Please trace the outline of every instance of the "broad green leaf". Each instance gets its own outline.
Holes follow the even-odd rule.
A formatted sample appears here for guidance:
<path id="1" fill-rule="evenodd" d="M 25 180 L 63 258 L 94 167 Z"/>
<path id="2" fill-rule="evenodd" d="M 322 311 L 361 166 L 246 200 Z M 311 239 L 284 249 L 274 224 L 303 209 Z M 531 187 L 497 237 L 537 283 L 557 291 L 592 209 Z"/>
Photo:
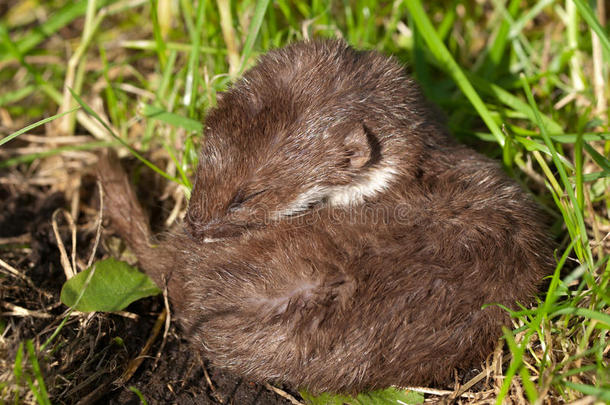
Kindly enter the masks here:
<path id="1" fill-rule="evenodd" d="M 387 389 L 358 394 L 356 398 L 348 395 L 337 395 L 328 393 L 324 393 L 318 396 L 315 396 L 303 391 L 301 395 L 308 404 L 313 405 L 383 405 L 414 404 L 420 404 L 424 402 L 424 398 L 422 394 L 412 391 L 399 389 L 391 387 Z"/>
<path id="2" fill-rule="evenodd" d="M 359 405 L 402 404 L 420 404 L 424 402 L 423 394 L 418 393 L 414 391 L 402 390 L 395 388 L 390 388 L 358 395 L 357 400 Z"/>
<path id="3" fill-rule="evenodd" d="M 353 404 L 355 400 L 352 397 L 338 394 L 323 393 L 317 396 L 315 396 L 304 391 L 299 392 L 307 404 L 312 405 L 334 405 Z"/>
<path id="4" fill-rule="evenodd" d="M 161 291 L 150 278 L 136 268 L 113 258 L 109 258 L 96 263 L 91 267 L 79 273 L 65 283 L 62 289 L 60 299 L 64 304 L 82 312 L 101 311 L 106 312 L 119 311 L 136 300 L 161 293 Z M 86 282 L 92 270 L 96 269 L 88 285 L 84 290 Z"/>

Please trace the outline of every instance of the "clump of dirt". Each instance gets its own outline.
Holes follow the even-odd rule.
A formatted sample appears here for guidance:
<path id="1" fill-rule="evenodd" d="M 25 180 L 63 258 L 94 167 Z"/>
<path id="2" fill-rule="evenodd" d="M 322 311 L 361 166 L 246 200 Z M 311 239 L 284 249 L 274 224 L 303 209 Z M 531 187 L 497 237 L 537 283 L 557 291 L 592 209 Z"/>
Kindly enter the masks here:
<path id="1" fill-rule="evenodd" d="M 8 385 L 0 392 L 0 399 L 12 402 L 18 391 L 22 402 L 34 402 L 24 381 L 17 381 L 12 372 L 19 343 L 32 338 L 50 399 L 53 403 L 66 404 L 88 403 L 139 404 L 141 400 L 131 388 L 138 390 L 149 403 L 200 404 L 290 404 L 288 400 L 263 387 L 206 364 L 180 336 L 180 331 L 172 325 L 163 345 L 163 330 L 156 336 L 143 361 L 128 381 L 117 385 L 125 371 L 141 353 L 164 306 L 162 297 L 153 297 L 133 303 L 121 314 L 72 314 L 48 346 L 41 352 L 41 347 L 57 329 L 67 314 L 67 309 L 59 300 L 61 288 L 66 278 L 61 264 L 57 241 L 51 223 L 54 211 L 69 208 L 63 193 L 54 193 L 47 187 L 13 187 L 0 184 L 0 255 L 4 263 L 20 273 L 0 272 L 0 303 L 2 308 L 3 336 L 0 340 L 0 379 Z M 82 179 L 80 211 L 75 221 L 77 232 L 77 262 L 86 262 L 94 243 L 96 214 L 95 177 L 86 175 Z M 70 258 L 71 232 L 67 222 L 58 215 L 58 231 Z M 107 254 L 101 244 L 95 256 L 100 259 Z M 26 368 L 32 367 L 23 362 Z"/>

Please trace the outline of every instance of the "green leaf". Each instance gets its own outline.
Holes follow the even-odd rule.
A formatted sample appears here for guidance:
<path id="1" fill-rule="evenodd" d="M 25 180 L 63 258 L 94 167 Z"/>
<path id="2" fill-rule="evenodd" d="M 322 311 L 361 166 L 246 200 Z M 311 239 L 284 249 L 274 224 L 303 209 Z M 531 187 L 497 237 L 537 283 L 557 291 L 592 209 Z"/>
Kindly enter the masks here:
<path id="1" fill-rule="evenodd" d="M 389 388 L 384 390 L 375 391 L 363 394 L 359 394 L 357 397 L 358 403 L 362 405 L 388 404 L 420 404 L 424 402 L 423 394 L 418 393 L 414 391 L 402 390 L 395 388 Z"/>
<path id="2" fill-rule="evenodd" d="M 391 387 L 387 389 L 358 394 L 356 398 L 346 395 L 325 393 L 315 396 L 304 391 L 301 392 L 301 395 L 306 402 L 311 405 L 341 405 L 345 404 L 352 405 L 385 405 L 408 404 L 420 404 L 424 402 L 424 398 L 422 394 L 412 391 L 399 389 Z"/>
<path id="3" fill-rule="evenodd" d="M 173 113 L 167 111 L 162 108 L 157 107 L 149 105 L 144 105 L 143 113 L 146 117 L 164 122 L 173 126 L 181 127 L 189 131 L 193 131 L 201 133 L 203 130 L 203 125 L 198 121 Z"/>
<path id="4" fill-rule="evenodd" d="M 150 278 L 136 268 L 113 258 L 109 258 L 98 262 L 91 267 L 79 273 L 65 283 L 62 289 L 60 299 L 66 305 L 83 312 L 100 311 L 109 312 L 122 310 L 131 303 L 139 299 L 161 293 L 161 291 Z M 86 285 L 87 279 L 93 271 L 88 285 Z"/>
<path id="5" fill-rule="evenodd" d="M 308 405 L 334 405 L 353 404 L 355 400 L 352 397 L 338 394 L 323 393 L 317 396 L 312 395 L 305 391 L 299 392 Z"/>

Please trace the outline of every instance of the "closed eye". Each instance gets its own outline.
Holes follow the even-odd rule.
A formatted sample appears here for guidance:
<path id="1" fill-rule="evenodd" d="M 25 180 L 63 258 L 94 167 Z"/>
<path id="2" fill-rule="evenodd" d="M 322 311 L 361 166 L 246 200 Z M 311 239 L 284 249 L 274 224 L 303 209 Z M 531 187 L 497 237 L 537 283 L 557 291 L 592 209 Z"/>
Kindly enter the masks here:
<path id="1" fill-rule="evenodd" d="M 235 195 L 229 204 L 227 210 L 234 211 L 240 208 L 244 203 L 261 194 L 267 191 L 267 189 L 265 189 L 245 195 L 245 193 L 240 189 Z"/>

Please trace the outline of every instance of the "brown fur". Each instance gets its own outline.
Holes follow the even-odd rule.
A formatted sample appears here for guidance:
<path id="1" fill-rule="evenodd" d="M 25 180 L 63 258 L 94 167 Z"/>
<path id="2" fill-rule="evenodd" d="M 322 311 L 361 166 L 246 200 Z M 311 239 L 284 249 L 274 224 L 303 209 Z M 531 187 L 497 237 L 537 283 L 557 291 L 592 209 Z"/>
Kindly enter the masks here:
<path id="1" fill-rule="evenodd" d="M 375 52 L 358 52 L 339 41 L 301 42 L 267 54 L 219 99 L 218 107 L 209 112 L 206 122 L 206 138 L 183 232 L 171 236 L 155 247 L 143 213 L 119 165 L 102 158 L 99 172 L 106 191 L 106 209 L 116 231 L 123 236 L 139 258 L 141 267 L 160 285 L 167 285 L 174 311 L 190 341 L 213 362 L 257 381 L 277 381 L 313 391 L 358 391 L 397 385 L 448 383 L 454 368 L 463 369 L 478 365 L 491 351 L 508 316 L 496 306 L 482 308 L 483 304 L 498 303 L 515 308 L 515 302 L 529 303 L 551 265 L 551 248 L 537 207 L 494 162 L 451 140 L 426 106 L 417 87 L 396 62 Z M 393 173 L 390 180 L 362 194 L 350 186 L 372 184 L 370 174 L 385 167 Z"/>

